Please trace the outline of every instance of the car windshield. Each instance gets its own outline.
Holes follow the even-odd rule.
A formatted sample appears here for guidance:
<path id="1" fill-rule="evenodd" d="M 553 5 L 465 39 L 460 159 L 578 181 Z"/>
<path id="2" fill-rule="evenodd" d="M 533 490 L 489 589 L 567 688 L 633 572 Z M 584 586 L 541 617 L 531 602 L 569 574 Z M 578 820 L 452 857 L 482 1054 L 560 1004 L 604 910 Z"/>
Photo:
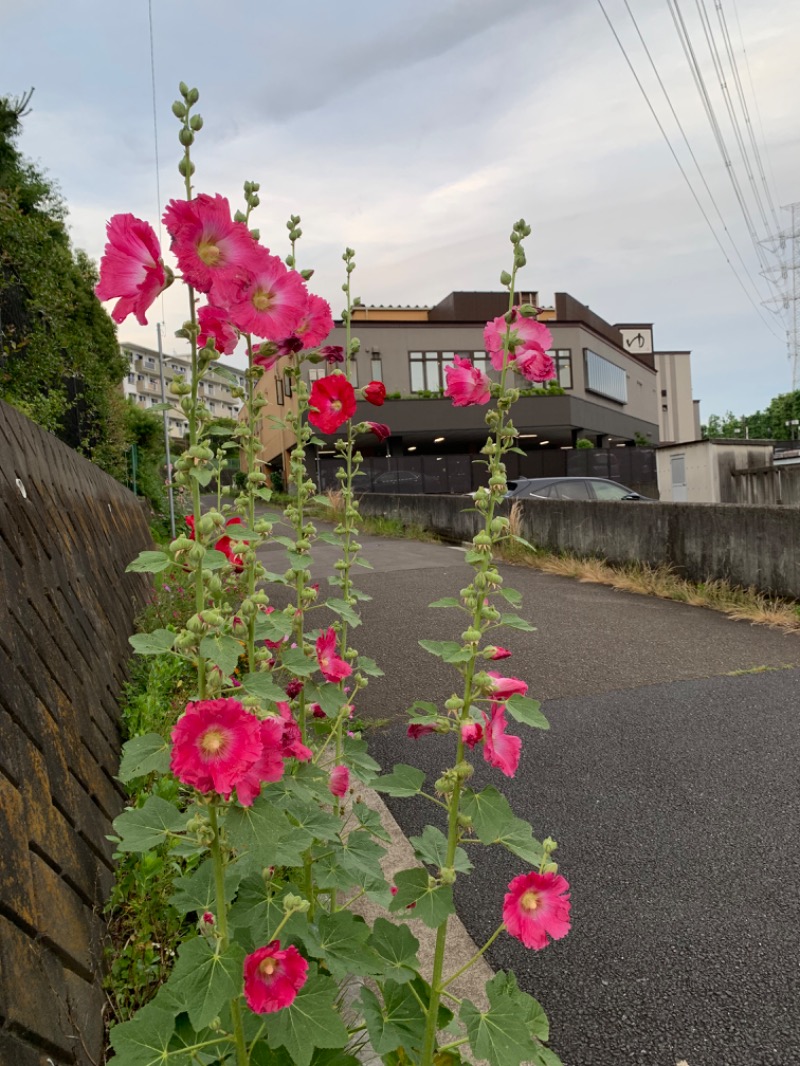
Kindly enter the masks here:
<path id="1" fill-rule="evenodd" d="M 622 500 L 635 494 L 632 491 L 624 486 L 608 482 L 597 481 L 592 483 L 592 487 L 596 498 L 603 500 Z"/>

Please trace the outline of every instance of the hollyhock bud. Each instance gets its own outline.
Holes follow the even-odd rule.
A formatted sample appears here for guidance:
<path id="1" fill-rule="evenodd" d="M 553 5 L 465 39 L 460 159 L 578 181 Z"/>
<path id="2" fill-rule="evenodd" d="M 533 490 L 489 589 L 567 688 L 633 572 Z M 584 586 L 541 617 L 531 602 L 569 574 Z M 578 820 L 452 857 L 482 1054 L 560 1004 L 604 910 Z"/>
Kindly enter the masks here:
<path id="1" fill-rule="evenodd" d="M 491 660 L 500 660 L 511 656 L 511 652 L 509 650 L 499 646 L 488 646 L 484 651 L 484 655 Z"/>
<path id="2" fill-rule="evenodd" d="M 349 769 L 343 765 L 338 765 L 330 772 L 329 785 L 329 790 L 334 797 L 340 798 L 346 795 L 349 785 Z"/>
<path id="3" fill-rule="evenodd" d="M 372 381 L 362 389 L 362 394 L 365 400 L 374 405 L 379 406 L 383 405 L 386 395 L 386 389 L 382 382 L 376 381 Z"/>
<path id="4" fill-rule="evenodd" d="M 288 697 L 293 700 L 303 690 L 303 682 L 297 679 L 294 679 L 288 683 L 285 690 Z"/>
<path id="5" fill-rule="evenodd" d="M 461 726 L 461 734 L 462 740 L 471 750 L 483 738 L 483 728 L 480 723 L 474 722 L 469 722 Z"/>

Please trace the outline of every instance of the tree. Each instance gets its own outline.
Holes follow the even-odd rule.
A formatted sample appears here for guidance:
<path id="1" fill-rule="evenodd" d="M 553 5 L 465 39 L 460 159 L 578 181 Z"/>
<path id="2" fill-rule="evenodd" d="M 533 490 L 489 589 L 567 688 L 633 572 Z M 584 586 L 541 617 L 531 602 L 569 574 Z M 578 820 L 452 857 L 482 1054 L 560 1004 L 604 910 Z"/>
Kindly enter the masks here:
<path id="1" fill-rule="evenodd" d="M 737 416 L 728 410 L 724 416 L 710 415 L 707 424 L 702 427 L 703 438 L 721 438 L 748 437 L 752 439 L 777 440 L 796 438 L 800 435 L 797 431 L 800 427 L 785 424 L 796 419 L 800 421 L 800 390 L 775 396 L 764 411 L 757 410 L 753 414 Z"/>
<path id="2" fill-rule="evenodd" d="M 22 157 L 15 145 L 30 101 L 30 92 L 20 99 L 0 98 L 0 396 L 117 477 L 125 476 L 125 452 L 131 440 L 124 408 L 117 402 L 119 385 L 127 368 L 117 345 L 115 326 L 93 293 L 97 278 L 95 266 L 85 253 L 72 249 L 65 223 L 66 207 L 54 184 Z"/>

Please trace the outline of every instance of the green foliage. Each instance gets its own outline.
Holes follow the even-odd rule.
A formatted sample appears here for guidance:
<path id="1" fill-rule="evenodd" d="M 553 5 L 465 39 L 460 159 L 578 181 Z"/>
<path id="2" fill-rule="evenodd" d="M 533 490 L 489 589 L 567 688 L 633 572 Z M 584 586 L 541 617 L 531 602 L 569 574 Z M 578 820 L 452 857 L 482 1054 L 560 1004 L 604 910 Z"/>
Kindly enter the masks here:
<path id="1" fill-rule="evenodd" d="M 797 439 L 800 435 L 798 426 L 786 425 L 796 419 L 800 419 L 800 390 L 775 396 L 763 411 L 757 410 L 751 414 L 736 415 L 730 411 L 721 416 L 713 414 L 709 416 L 707 423 L 702 426 L 702 434 L 704 438 L 750 439 L 771 440 Z"/>
<path id="2" fill-rule="evenodd" d="M 593 442 L 586 438 L 578 438 L 575 445 L 576 449 L 585 450 L 590 450 L 595 448 L 596 446 Z"/>

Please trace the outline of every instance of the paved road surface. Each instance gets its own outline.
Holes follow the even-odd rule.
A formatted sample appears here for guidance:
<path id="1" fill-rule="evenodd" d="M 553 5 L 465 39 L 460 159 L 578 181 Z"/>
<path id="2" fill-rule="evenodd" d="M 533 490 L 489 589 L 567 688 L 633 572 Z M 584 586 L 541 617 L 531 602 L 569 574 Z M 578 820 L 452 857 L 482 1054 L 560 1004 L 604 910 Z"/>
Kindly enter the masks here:
<path id="1" fill-rule="evenodd" d="M 523 756 L 514 781 L 481 764 L 475 783 L 499 786 L 538 834 L 557 837 L 562 871 L 572 884 L 574 926 L 568 937 L 537 954 L 502 936 L 488 956 L 493 966 L 514 969 L 522 986 L 540 999 L 552 1020 L 552 1044 L 567 1066 L 610 1066 L 622 1063 L 704 1066 L 792 1066 L 800 1063 L 800 836 L 798 693 L 800 637 L 728 620 L 713 612 L 630 595 L 514 567 L 503 567 L 506 583 L 524 592 L 524 615 L 540 629 L 533 635 L 504 630 L 502 640 L 515 655 L 502 666 L 529 681 L 531 694 L 543 697 L 551 732 L 523 731 Z M 416 698 L 446 699 L 457 675 L 417 647 L 418 638 L 448 639 L 459 634 L 457 611 L 429 610 L 426 604 L 467 584 L 469 570 L 454 547 L 362 538 L 375 571 L 358 571 L 358 585 L 376 598 L 365 605 L 356 645 L 379 662 L 388 675 L 371 683 L 361 706 L 364 714 L 396 723 L 372 733 L 370 750 L 388 768 L 395 761 L 414 761 L 435 776 L 448 759 L 447 743 L 437 736 L 410 743 L 396 717 Z M 491 849 L 457 888 L 458 911 L 478 944 L 496 927 L 507 882 L 523 865 L 502 849 Z M 392 812 L 409 835 L 435 818 L 435 809 L 420 801 L 392 801 Z M 332 550 L 320 544 L 316 574 L 323 579 L 331 572 Z M 264 562 L 278 571 L 284 568 L 276 549 L 267 549 Z"/>

